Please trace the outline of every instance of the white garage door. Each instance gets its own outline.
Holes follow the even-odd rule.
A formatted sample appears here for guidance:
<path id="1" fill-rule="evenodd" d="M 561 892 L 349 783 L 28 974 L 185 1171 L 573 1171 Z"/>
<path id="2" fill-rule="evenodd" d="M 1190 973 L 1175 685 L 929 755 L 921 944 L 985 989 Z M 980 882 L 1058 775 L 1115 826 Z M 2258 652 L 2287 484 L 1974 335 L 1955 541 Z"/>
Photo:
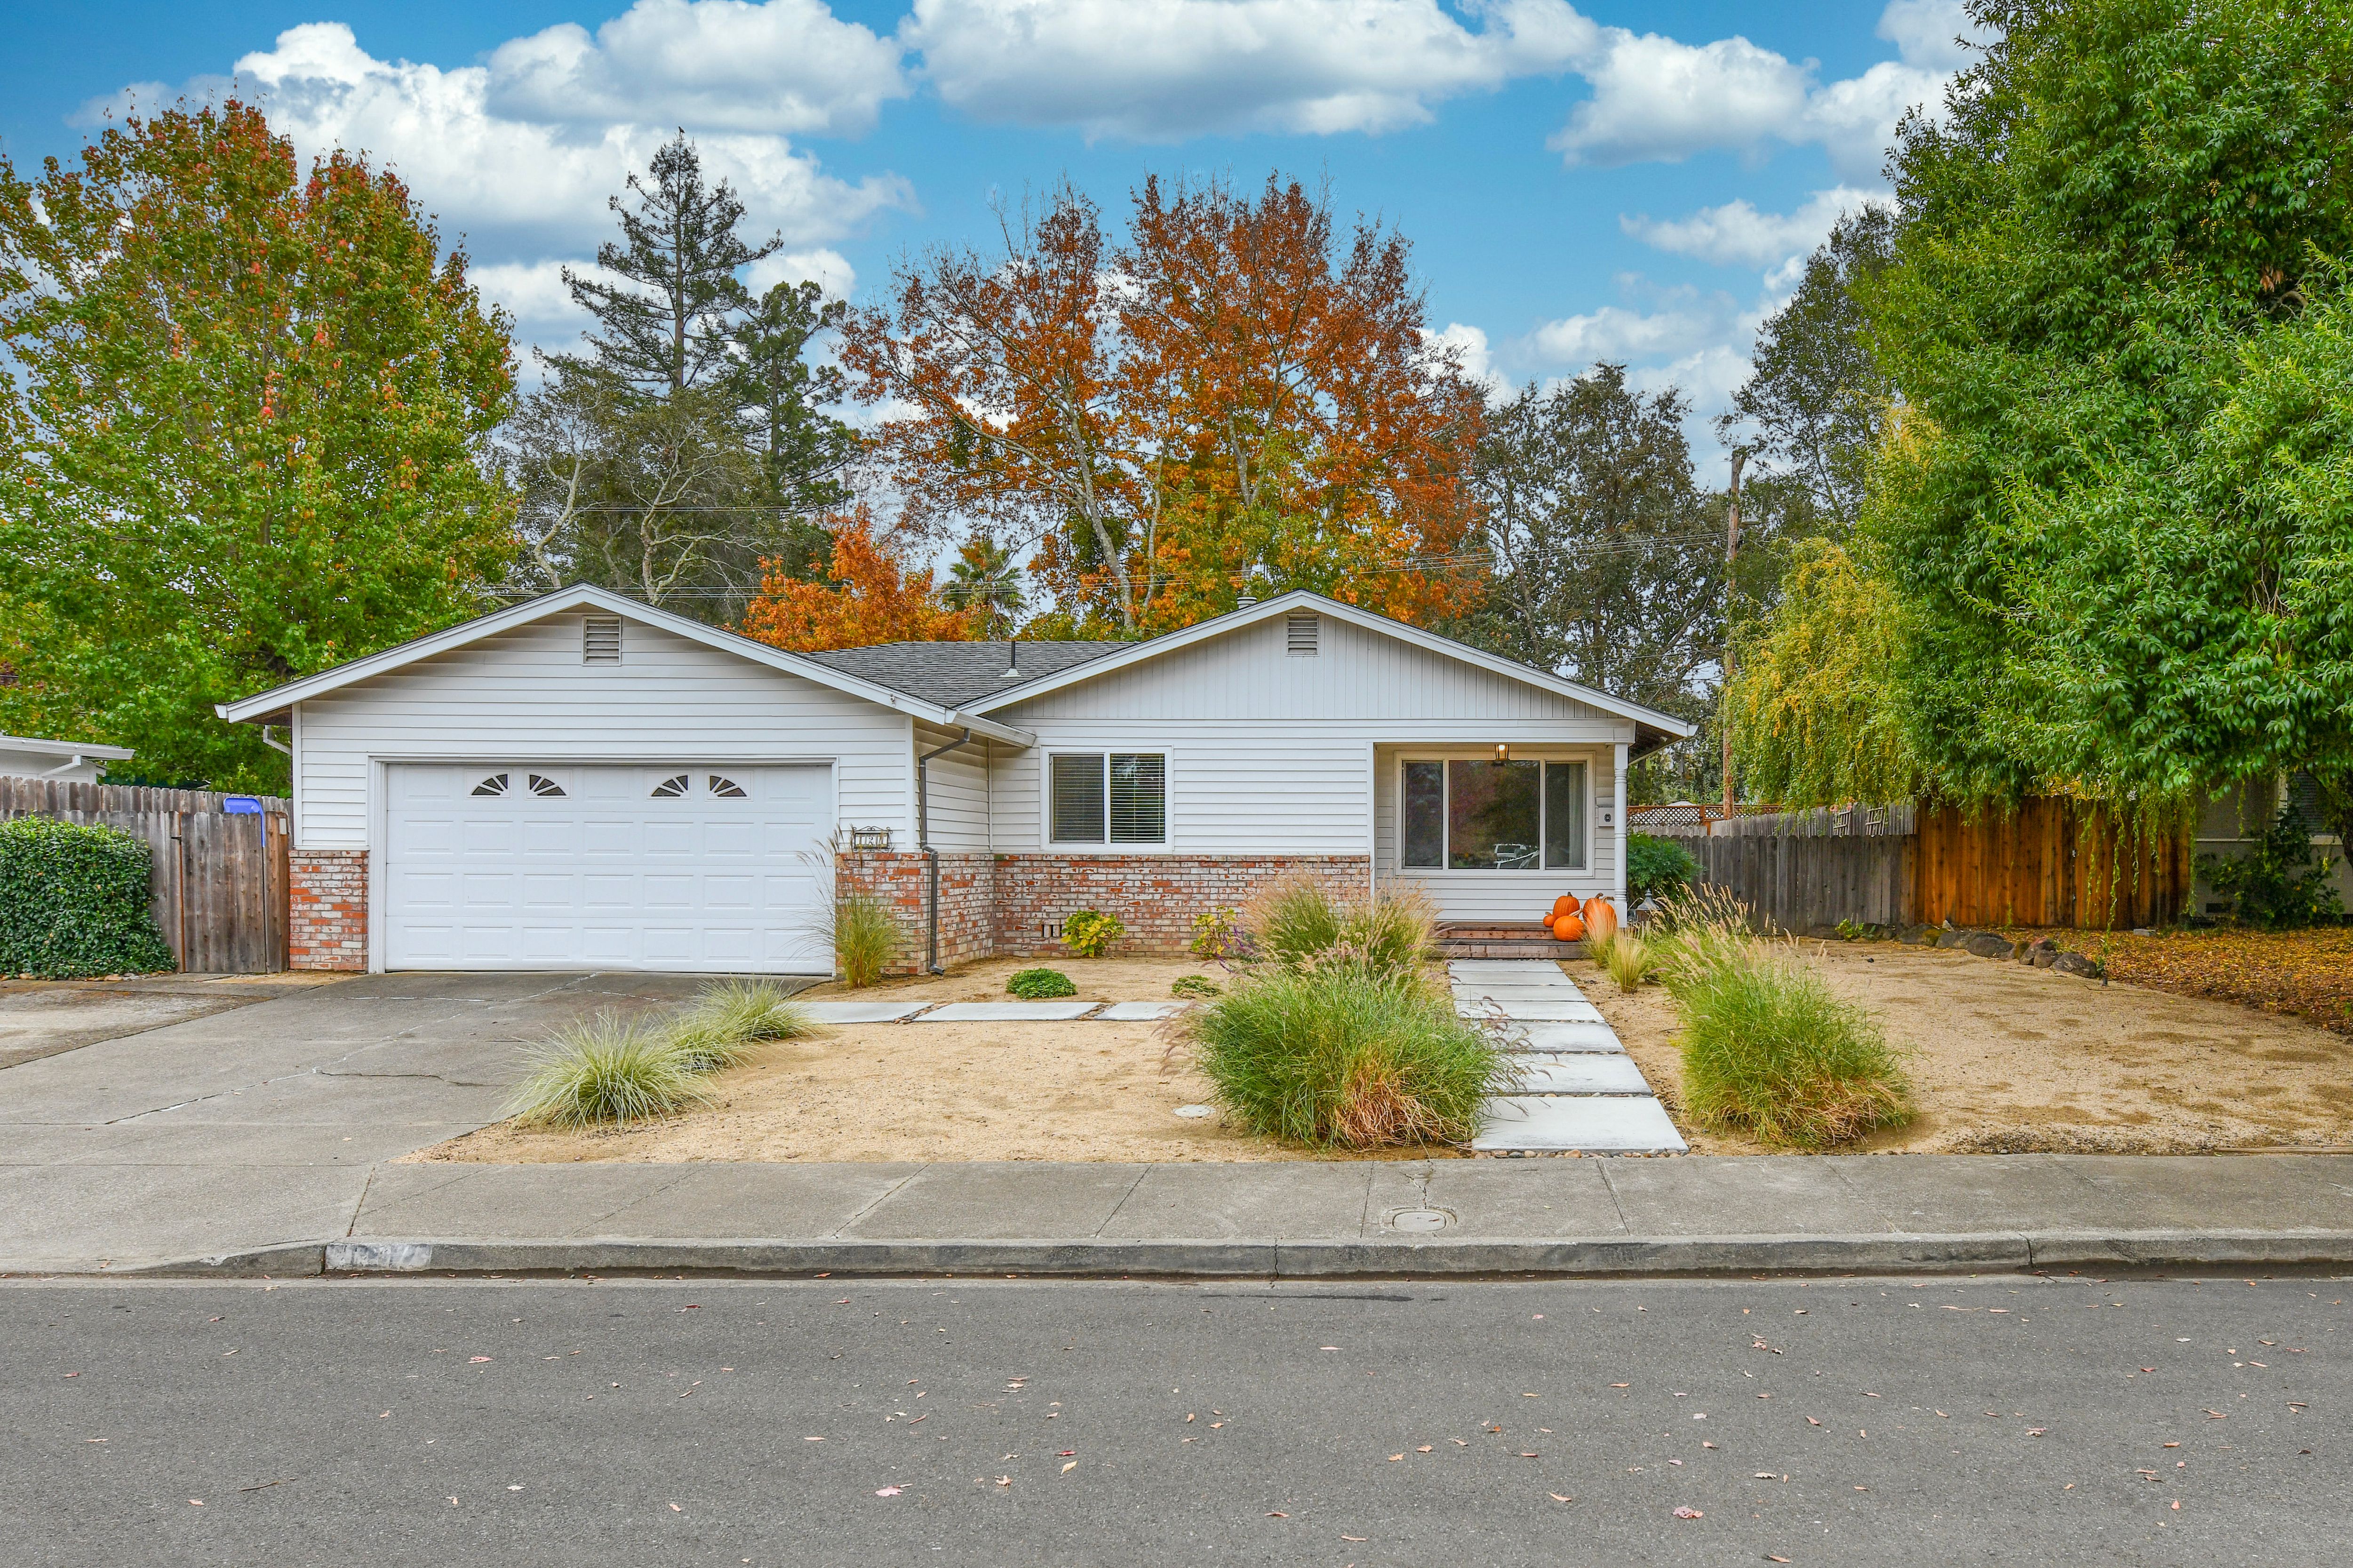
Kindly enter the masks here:
<path id="1" fill-rule="evenodd" d="M 822 843 L 830 828 L 831 777 L 826 766 L 555 765 L 523 761 L 465 766 L 400 764 L 390 767 L 383 914 L 385 963 L 390 969 L 607 969 L 824 973 L 831 969 L 829 944 L 813 927 L 821 915 Z"/>

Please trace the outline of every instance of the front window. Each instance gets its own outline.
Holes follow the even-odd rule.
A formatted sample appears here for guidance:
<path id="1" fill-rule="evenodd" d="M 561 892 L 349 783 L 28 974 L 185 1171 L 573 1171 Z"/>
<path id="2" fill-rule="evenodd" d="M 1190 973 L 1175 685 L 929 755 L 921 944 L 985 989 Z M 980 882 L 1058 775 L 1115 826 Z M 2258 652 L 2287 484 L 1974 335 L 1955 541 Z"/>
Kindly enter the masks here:
<path id="1" fill-rule="evenodd" d="M 1407 761 L 1402 766 L 1400 865 L 1407 868 L 1475 870 L 1587 869 L 1588 864 L 1586 763 L 1472 760 Z"/>
<path id="2" fill-rule="evenodd" d="M 1052 843 L 1077 845 L 1160 845 L 1166 841 L 1166 766 L 1164 753 L 1056 753 L 1050 758 L 1050 837 Z"/>

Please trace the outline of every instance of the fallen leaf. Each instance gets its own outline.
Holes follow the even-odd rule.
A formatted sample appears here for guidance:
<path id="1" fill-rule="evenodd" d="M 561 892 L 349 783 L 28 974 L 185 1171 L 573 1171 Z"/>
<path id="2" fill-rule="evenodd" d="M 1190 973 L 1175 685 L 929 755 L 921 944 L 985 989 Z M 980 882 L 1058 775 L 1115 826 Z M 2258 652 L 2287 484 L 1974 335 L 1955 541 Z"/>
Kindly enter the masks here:
<path id="1" fill-rule="evenodd" d="M 1270 1511 L 1264 1516 L 1273 1518 L 1288 1518 L 1289 1514 L 1280 1511 Z"/>
<path id="2" fill-rule="evenodd" d="M 672 1511 L 683 1511 L 681 1507 L 673 1502 L 668 1504 Z"/>
<path id="3" fill-rule="evenodd" d="M 1432 1446 L 1421 1446 L 1415 1450 L 1416 1452 L 1425 1454 L 1432 1452 Z"/>
<path id="4" fill-rule="evenodd" d="M 1065 1463 L 1060 1468 L 1060 1473 L 1066 1474 L 1076 1468 L 1078 1461 L 1073 1459 Z"/>
<path id="5" fill-rule="evenodd" d="M 1359 1543 L 1366 1543 L 1369 1538 L 1348 1536 L 1344 1534 L 1339 1538 L 1345 1542 Z"/>
<path id="6" fill-rule="evenodd" d="M 1756 1472 L 1751 1479 L 1774 1479 L 1774 1472 Z"/>
<path id="7" fill-rule="evenodd" d="M 470 1358 L 470 1363 L 478 1364 L 491 1362 L 491 1357 L 477 1355 Z"/>
<path id="8" fill-rule="evenodd" d="M 1058 1452 L 1057 1457 L 1069 1458 L 1074 1456 L 1076 1450 L 1063 1450 Z"/>
<path id="9" fill-rule="evenodd" d="M 1684 1506 L 1679 1506 L 1673 1511 L 1673 1517 L 1684 1520 L 1695 1520 L 1704 1517 L 1702 1511 Z"/>
<path id="10" fill-rule="evenodd" d="M 2175 1500 L 2170 1506 L 2172 1510 L 2179 1511 L 2181 1507 L 2180 1500 Z"/>
<path id="11" fill-rule="evenodd" d="M 1810 1416 L 1806 1418 L 1810 1426 L 1820 1427 L 1822 1424 L 1817 1419 Z"/>
<path id="12" fill-rule="evenodd" d="M 1401 1452 L 1388 1457 L 1388 1462 L 1393 1463 L 1401 1461 L 1405 1456 Z"/>
<path id="13" fill-rule="evenodd" d="M 894 1497 L 902 1495 L 903 1489 L 894 1485 L 877 1489 L 874 1494 L 879 1497 Z"/>
<path id="14" fill-rule="evenodd" d="M 820 1442 L 826 1440 L 820 1436 L 808 1436 L 804 1437 L 804 1442 Z"/>
<path id="15" fill-rule="evenodd" d="M 1531 1451 L 1521 1451 L 1517 1457 L 1527 1458 L 1534 1458 L 1541 1457 L 1538 1453 Z"/>
<path id="16" fill-rule="evenodd" d="M 1563 1503 L 1569 1503 L 1575 1500 L 1573 1497 L 1561 1494 L 1546 1493 L 1552 1500 Z"/>
<path id="17" fill-rule="evenodd" d="M 1012 1479 L 1008 1475 L 997 1477 L 995 1484 L 1001 1487 L 1009 1487 L 1012 1483 Z"/>
<path id="18" fill-rule="evenodd" d="M 1767 1561 L 1780 1563 L 1787 1563 L 1792 1561 L 1788 1558 L 1771 1554 L 1767 1554 Z"/>
<path id="19" fill-rule="evenodd" d="M 1630 1384 L 1624 1383 L 1619 1383 L 1609 1385 L 1613 1388 L 1621 1389 L 1628 1388 Z"/>

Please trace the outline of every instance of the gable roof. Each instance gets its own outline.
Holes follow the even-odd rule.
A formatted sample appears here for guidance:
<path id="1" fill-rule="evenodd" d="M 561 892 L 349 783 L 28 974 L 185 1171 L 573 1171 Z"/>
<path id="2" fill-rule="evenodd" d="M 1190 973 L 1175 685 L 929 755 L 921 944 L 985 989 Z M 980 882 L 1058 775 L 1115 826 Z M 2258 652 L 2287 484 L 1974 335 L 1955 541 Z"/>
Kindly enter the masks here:
<path id="1" fill-rule="evenodd" d="M 989 698 L 1024 683 L 1133 646 L 1125 642 L 1024 640 L 1017 642 L 900 642 L 813 653 L 807 657 L 841 670 L 943 705 L 960 707 Z M 1009 679 L 1006 671 L 1018 666 L 1018 674 Z"/>
<path id="2" fill-rule="evenodd" d="M 77 759 L 127 760 L 134 757 L 134 751 L 126 748 L 40 738 L 0 734 L 0 750 Z"/>
<path id="3" fill-rule="evenodd" d="M 973 710 L 985 713 L 1057 690 L 1296 610 L 1308 609 L 1626 719 L 1657 734 L 1655 744 L 1637 747 L 1637 753 L 1695 732 L 1695 726 L 1660 710 L 1618 698 L 1525 664 L 1493 655 L 1452 639 L 1307 590 L 1293 590 L 1248 607 L 1196 623 L 1183 630 L 1141 642 L 1109 645 L 1113 651 L 1000 690 L 994 696 L 971 701 Z"/>
<path id="4" fill-rule="evenodd" d="M 708 647 L 942 726 L 971 728 L 975 733 L 1025 747 L 1035 742 L 1033 733 L 903 691 L 889 684 L 585 584 L 575 584 L 216 708 L 223 720 L 245 722 L 281 722 L 289 707 L 555 614 L 589 609 L 649 625 Z"/>

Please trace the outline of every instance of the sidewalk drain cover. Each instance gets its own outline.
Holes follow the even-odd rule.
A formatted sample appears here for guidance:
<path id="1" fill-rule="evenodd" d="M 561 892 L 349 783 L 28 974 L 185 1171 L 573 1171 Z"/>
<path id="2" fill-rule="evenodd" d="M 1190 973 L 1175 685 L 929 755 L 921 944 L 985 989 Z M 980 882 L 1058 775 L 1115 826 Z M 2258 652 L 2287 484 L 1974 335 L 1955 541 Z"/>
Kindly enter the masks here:
<path id="1" fill-rule="evenodd" d="M 1388 1216 L 1388 1227 L 1394 1231 L 1411 1233 L 1429 1233 L 1441 1230 L 1453 1224 L 1453 1216 L 1446 1211 L 1429 1208 L 1399 1210 Z"/>
<path id="2" fill-rule="evenodd" d="M 1175 1114 L 1180 1117 L 1190 1119 L 1199 1119 L 1210 1117 L 1214 1114 L 1214 1107 L 1204 1104 L 1192 1104 L 1176 1108 Z"/>

